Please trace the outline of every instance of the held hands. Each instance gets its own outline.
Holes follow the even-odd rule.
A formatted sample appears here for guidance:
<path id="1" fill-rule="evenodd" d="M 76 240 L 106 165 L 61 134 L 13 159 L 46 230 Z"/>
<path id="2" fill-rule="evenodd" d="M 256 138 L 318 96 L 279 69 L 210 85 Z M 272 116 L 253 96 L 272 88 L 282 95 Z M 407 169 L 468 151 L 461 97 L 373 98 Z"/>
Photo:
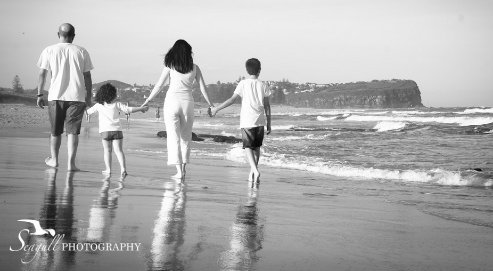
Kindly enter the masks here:
<path id="1" fill-rule="evenodd" d="M 144 113 L 149 110 L 149 106 L 145 105 L 142 105 L 144 106 L 140 106 L 142 107 L 141 112 Z"/>
<path id="2" fill-rule="evenodd" d="M 92 102 L 91 97 L 86 97 L 86 108 L 90 108 L 92 106 Z"/>
<path id="3" fill-rule="evenodd" d="M 210 117 L 214 117 L 217 113 L 219 110 L 217 108 L 213 107 L 209 107 L 208 110 L 208 114 Z"/>

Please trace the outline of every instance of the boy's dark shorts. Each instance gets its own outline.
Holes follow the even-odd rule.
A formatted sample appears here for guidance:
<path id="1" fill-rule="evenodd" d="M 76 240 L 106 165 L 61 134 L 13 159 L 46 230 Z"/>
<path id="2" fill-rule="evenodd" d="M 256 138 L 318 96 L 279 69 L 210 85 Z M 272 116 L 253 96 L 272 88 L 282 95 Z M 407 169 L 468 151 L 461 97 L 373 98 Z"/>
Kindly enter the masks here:
<path id="1" fill-rule="evenodd" d="M 258 126 L 260 127 L 242 128 L 241 127 L 243 145 L 243 149 L 247 148 L 254 149 L 262 146 L 264 135 L 264 127 L 262 126 Z"/>
<path id="2" fill-rule="evenodd" d="M 65 132 L 68 134 L 80 134 L 82 118 L 86 107 L 86 102 L 66 101 L 55 100 L 53 101 L 48 101 L 49 116 L 51 127 L 51 133 L 54 137 L 63 134 L 65 127 Z"/>
<path id="3" fill-rule="evenodd" d="M 101 134 L 102 140 L 108 141 L 119 140 L 123 139 L 123 132 L 121 131 L 108 131 L 106 132 L 102 132 Z"/>

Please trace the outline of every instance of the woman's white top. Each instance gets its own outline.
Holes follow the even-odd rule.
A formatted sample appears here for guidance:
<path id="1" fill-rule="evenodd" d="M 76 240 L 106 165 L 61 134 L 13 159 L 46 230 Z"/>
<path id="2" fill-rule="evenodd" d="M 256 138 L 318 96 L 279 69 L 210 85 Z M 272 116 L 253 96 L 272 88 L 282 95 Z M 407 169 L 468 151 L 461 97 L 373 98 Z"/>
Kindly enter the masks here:
<path id="1" fill-rule="evenodd" d="M 183 74 L 171 68 L 170 71 L 170 79 L 169 88 L 165 98 L 172 98 L 182 100 L 188 100 L 194 102 L 193 98 L 192 93 L 194 83 L 196 76 L 197 71 L 197 67 L 194 63 L 193 69 L 190 73 Z"/>

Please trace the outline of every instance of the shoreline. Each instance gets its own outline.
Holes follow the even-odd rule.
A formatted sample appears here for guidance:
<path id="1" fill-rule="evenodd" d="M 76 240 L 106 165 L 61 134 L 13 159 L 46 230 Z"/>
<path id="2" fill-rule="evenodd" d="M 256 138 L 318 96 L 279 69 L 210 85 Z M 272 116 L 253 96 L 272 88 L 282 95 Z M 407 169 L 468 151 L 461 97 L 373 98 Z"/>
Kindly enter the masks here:
<path id="1" fill-rule="evenodd" d="M 118 173 L 107 180 L 101 173 L 104 165 L 96 121 L 87 124 L 84 120 L 76 163 L 83 171 L 72 174 L 66 171 L 66 139 L 62 139 L 60 166 L 56 171 L 45 166 L 43 160 L 49 154 L 47 126 L 31 125 L 0 134 L 1 169 L 0 188 L 2 215 L 0 258 L 5 268 L 10 269 L 50 267 L 55 270 L 85 270 L 89 268 L 104 268 L 110 270 L 171 269 L 200 270 L 321 270 L 333 269 L 369 270 L 487 270 L 490 264 L 489 257 L 493 251 L 492 229 L 444 219 L 426 214 L 414 206 L 391 202 L 382 197 L 353 193 L 351 187 L 356 185 L 338 178 L 320 174 L 261 166 L 261 182 L 259 187 L 251 187 L 247 181 L 248 165 L 213 157 L 193 156 L 185 182 L 181 184 L 169 178 L 175 169 L 166 165 L 165 154 L 146 153 L 131 151 L 140 148 L 153 149 L 165 147 L 165 140 L 157 139 L 151 122 L 134 121 L 123 131 L 129 177 L 119 181 L 117 159 L 113 158 L 113 169 Z M 108 243 L 131 242 L 141 243 L 141 250 L 132 252 L 91 252 L 81 251 L 74 253 L 60 251 L 43 253 L 25 267 L 19 260 L 32 254 L 9 251 L 9 247 L 19 247 L 18 232 L 29 225 L 16 221 L 20 219 L 39 220 L 45 228 L 52 228 L 66 236 L 62 242 L 101 242 Z M 32 237 L 29 244 L 39 244 L 50 241 L 49 237 Z M 324 186 L 309 185 L 317 180 L 325 182 Z"/>

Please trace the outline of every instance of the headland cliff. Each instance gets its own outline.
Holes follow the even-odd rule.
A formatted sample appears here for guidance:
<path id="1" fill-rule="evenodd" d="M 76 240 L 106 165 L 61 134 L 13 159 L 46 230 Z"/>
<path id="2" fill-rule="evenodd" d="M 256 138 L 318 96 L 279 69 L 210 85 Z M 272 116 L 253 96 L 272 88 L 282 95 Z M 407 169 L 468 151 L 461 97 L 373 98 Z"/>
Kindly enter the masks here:
<path id="1" fill-rule="evenodd" d="M 285 98 L 285 104 L 297 107 L 324 108 L 328 109 L 335 108 L 400 108 L 423 107 L 420 90 L 415 81 L 409 80 L 376 80 L 369 82 L 362 82 L 339 84 L 313 85 L 311 89 L 286 93 Z"/>

